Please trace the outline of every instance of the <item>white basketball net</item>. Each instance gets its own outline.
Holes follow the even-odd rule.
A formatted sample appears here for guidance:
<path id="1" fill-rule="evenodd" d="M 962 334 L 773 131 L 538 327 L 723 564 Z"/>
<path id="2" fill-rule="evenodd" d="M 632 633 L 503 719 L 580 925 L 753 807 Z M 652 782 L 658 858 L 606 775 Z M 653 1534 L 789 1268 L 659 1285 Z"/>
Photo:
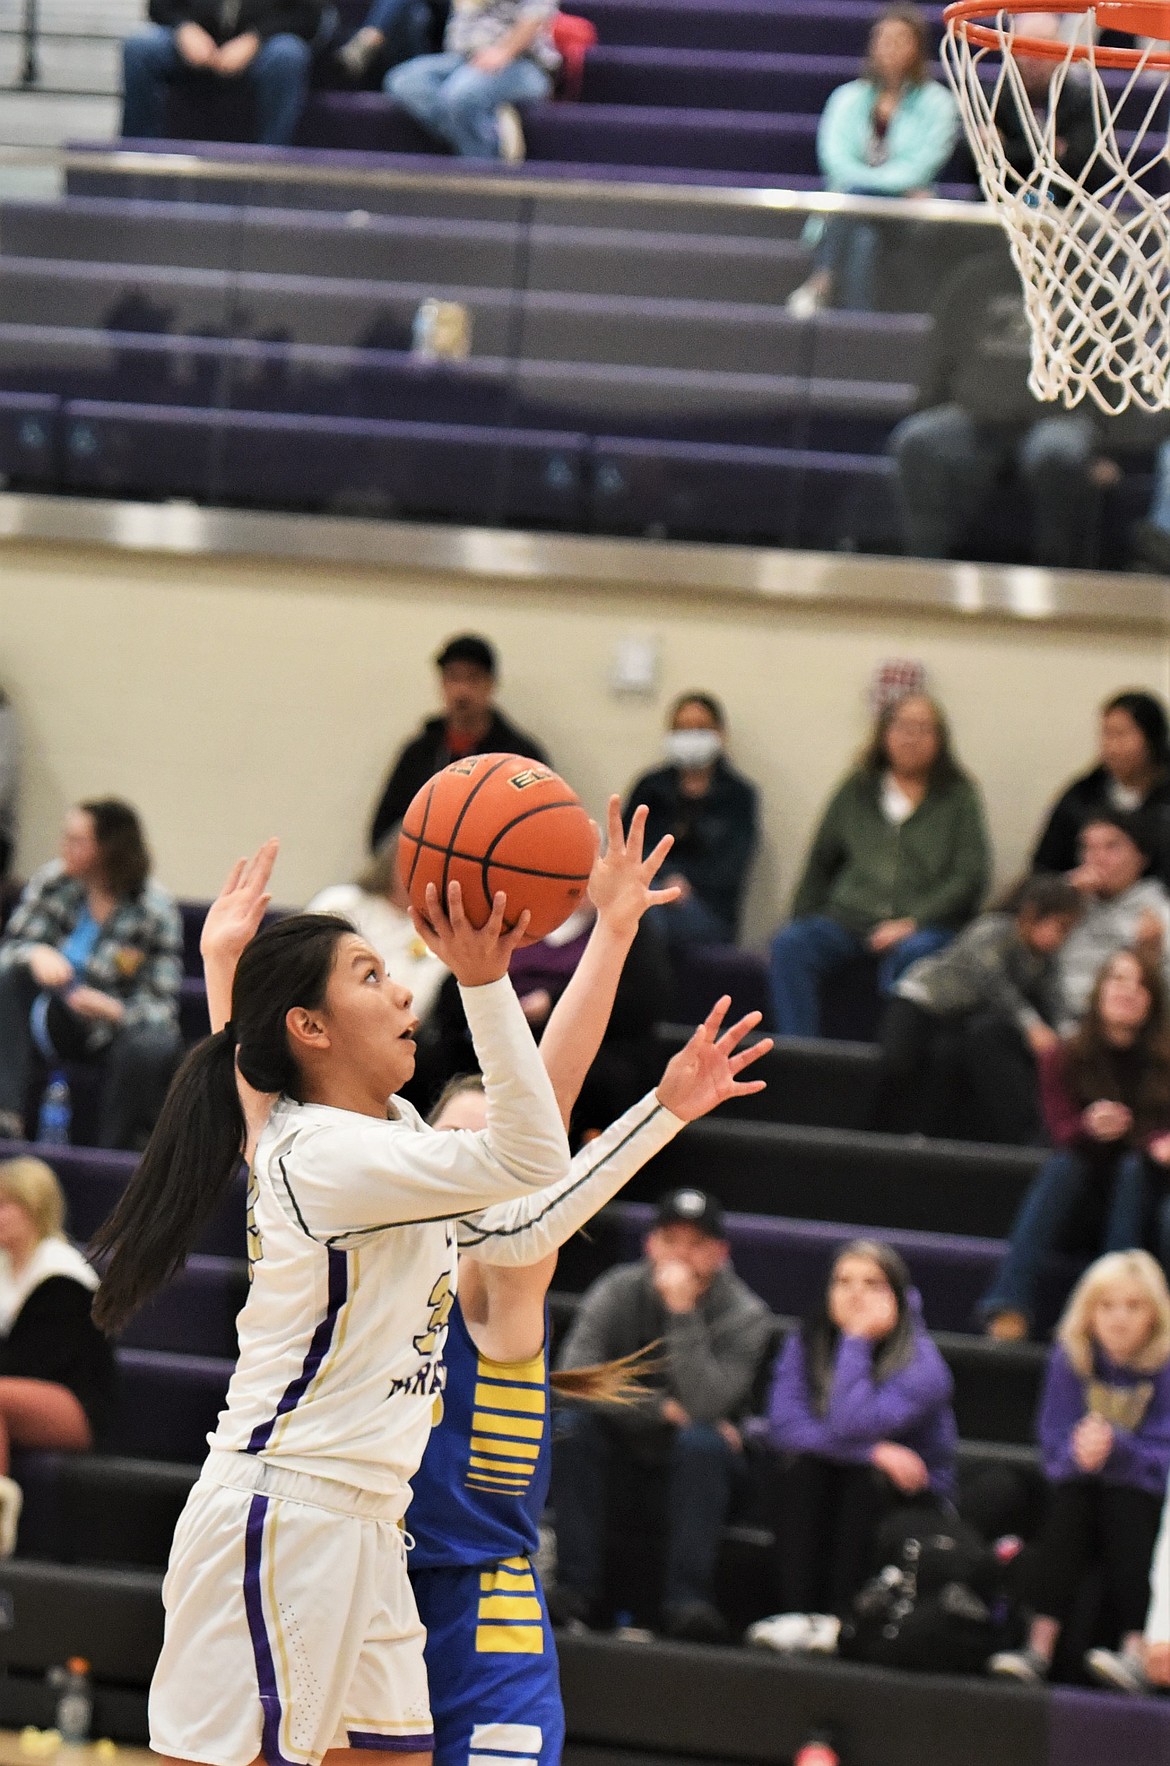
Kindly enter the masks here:
<path id="1" fill-rule="evenodd" d="M 1165 106 L 1170 70 L 1148 65 L 1152 49 L 1137 53 L 1134 68 L 1105 77 L 1093 48 L 1094 21 L 1091 10 L 1076 20 L 1076 36 L 1061 59 L 1052 62 L 1048 98 L 1034 110 L 1012 45 L 1027 34 L 1027 14 L 990 13 L 979 20 L 997 39 L 992 47 L 968 40 L 961 20 L 948 21 L 942 54 L 986 195 L 1007 232 L 1012 256 L 1021 275 L 1032 340 L 1029 386 L 1038 399 L 1076 406 L 1087 394 L 1104 412 L 1115 413 L 1133 405 L 1152 411 L 1170 407 L 1170 175 Z M 1087 163 L 1074 177 L 1057 158 L 1057 104 L 1067 81 L 1085 81 L 1092 100 L 1097 144 Z M 1020 118 L 1034 162 L 1025 176 L 1008 164 L 996 118 Z M 1073 53 L 1076 43 L 1084 44 L 1084 59 Z"/>

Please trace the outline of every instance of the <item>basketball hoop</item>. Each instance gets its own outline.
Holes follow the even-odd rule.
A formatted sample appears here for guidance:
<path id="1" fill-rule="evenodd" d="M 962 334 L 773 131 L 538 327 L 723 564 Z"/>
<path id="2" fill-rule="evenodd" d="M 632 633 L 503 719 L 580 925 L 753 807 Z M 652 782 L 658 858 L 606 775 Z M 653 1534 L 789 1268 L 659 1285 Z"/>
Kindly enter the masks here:
<path id="1" fill-rule="evenodd" d="M 1170 80 L 1170 0 L 1018 0 L 1011 13 L 993 10 L 980 0 L 954 0 L 944 11 L 943 61 L 956 95 L 984 193 L 1003 224 L 1022 283 L 1032 340 L 1030 387 L 1038 399 L 1076 406 L 1087 395 L 1107 414 L 1133 406 L 1152 411 L 1170 408 L 1170 153 L 1166 142 Z M 1065 167 L 1056 114 L 1067 85 L 1080 81 L 1091 101 L 1095 142 L 1083 167 Z M 1074 22 L 1070 41 L 1025 33 L 1026 14 L 1055 13 Z M 1131 48 L 1097 45 L 1096 29 L 1116 30 L 1154 41 Z M 1005 119 L 1028 164 L 1010 163 L 1001 129 Z M 1048 67 L 1047 90 L 1036 69 Z"/>

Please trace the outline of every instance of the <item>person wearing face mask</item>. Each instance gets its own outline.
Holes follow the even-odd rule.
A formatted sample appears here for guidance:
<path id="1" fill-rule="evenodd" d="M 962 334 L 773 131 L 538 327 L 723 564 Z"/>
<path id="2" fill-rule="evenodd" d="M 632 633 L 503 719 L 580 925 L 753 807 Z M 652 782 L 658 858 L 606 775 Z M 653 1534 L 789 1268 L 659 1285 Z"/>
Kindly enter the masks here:
<path id="1" fill-rule="evenodd" d="M 622 817 L 627 827 L 638 805 L 648 807 L 646 839 L 652 845 L 669 833 L 675 840 L 662 884 L 678 886 L 679 896 L 670 904 L 652 909 L 647 917 L 672 952 L 689 945 L 735 942 L 743 894 L 758 838 L 757 790 L 731 766 L 725 755 L 726 719 L 721 703 L 706 692 L 689 692 L 678 699 L 672 709 L 665 741 L 666 765 L 642 775 L 629 792 Z"/>
<path id="2" fill-rule="evenodd" d="M 1154 870 L 1164 882 L 1170 881 L 1170 726 L 1163 703 L 1150 692 L 1132 690 L 1115 693 L 1102 707 L 1097 765 L 1068 785 L 1054 804 L 1032 857 L 1032 870 L 1040 872 L 1068 872 L 1080 863 L 1079 843 L 1082 832 L 1096 812 L 1142 812 L 1155 838 Z"/>

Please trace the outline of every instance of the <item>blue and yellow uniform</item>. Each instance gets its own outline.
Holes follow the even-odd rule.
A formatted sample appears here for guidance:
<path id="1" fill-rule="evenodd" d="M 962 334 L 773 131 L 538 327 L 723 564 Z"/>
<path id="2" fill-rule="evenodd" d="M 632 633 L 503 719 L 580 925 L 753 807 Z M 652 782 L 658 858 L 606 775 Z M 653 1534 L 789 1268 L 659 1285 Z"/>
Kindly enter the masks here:
<path id="1" fill-rule="evenodd" d="M 415 1544 L 409 1556 L 411 1582 L 427 1635 L 426 1656 L 434 1724 L 436 1766 L 558 1766 L 565 1732 L 555 1647 L 541 1586 L 533 1564 L 552 1469 L 547 1331 L 545 1349 L 530 1361 L 496 1363 L 478 1352 L 456 1301 L 451 1311 L 445 1353 L 447 1372 L 442 1418 L 433 1431 L 416 1479 L 406 1524 Z"/>

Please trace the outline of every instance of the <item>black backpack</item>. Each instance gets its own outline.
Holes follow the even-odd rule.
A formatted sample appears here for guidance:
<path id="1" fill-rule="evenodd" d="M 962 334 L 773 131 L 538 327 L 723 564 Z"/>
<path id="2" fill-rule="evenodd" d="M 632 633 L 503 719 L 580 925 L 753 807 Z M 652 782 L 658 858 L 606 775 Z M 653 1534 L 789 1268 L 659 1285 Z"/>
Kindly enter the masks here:
<path id="1" fill-rule="evenodd" d="M 878 1550 L 885 1567 L 862 1589 L 841 1629 L 837 1652 L 844 1658 L 876 1665 L 931 1672 L 981 1673 L 990 1655 L 1015 1646 L 1022 1636 L 1023 1624 L 1013 1604 L 1003 1568 L 995 1552 L 959 1519 L 920 1512 L 890 1517 L 878 1534 Z"/>

